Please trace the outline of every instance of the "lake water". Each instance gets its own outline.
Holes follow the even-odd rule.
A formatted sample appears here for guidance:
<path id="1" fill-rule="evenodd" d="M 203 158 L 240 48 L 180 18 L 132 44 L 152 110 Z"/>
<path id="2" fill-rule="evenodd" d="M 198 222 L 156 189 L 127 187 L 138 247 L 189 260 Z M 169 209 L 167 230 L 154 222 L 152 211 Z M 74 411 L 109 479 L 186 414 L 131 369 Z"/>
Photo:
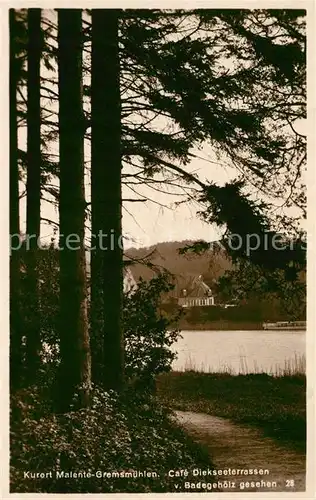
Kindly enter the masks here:
<path id="1" fill-rule="evenodd" d="M 182 331 L 182 336 L 172 348 L 179 354 L 172 366 L 173 370 L 182 371 L 190 369 L 205 372 L 229 371 L 233 373 L 256 373 L 260 372 L 271 373 L 279 373 L 283 371 L 305 371 L 306 331 L 262 331 Z"/>

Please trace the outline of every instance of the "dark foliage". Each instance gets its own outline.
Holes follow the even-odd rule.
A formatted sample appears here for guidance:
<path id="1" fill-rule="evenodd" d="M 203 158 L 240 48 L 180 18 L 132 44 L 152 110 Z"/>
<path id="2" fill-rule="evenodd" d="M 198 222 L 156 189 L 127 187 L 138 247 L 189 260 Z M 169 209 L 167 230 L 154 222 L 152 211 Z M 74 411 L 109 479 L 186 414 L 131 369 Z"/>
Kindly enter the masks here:
<path id="1" fill-rule="evenodd" d="M 15 395 L 11 402 L 11 493 L 117 493 L 174 492 L 174 480 L 168 477 L 168 470 L 177 468 L 180 460 L 182 468 L 208 467 L 212 466 L 207 452 L 188 438 L 183 432 L 174 426 L 167 411 L 153 399 L 131 392 L 119 398 L 112 390 L 108 393 L 98 388 L 93 389 L 90 408 L 64 414 L 54 414 L 50 410 L 44 388 L 32 387 Z M 98 471 L 111 473 L 115 472 L 152 471 L 157 473 L 158 478 L 103 478 L 92 477 L 84 479 L 62 478 L 56 477 L 56 473 L 61 471 L 74 471 L 94 474 Z M 24 471 L 48 473 L 52 471 L 52 477 L 33 479 L 24 478 Z M 181 492 L 184 479 L 176 481 Z"/>
<path id="2" fill-rule="evenodd" d="M 123 317 L 123 325 L 125 340 L 126 364 L 126 379 L 137 381 L 140 389 L 153 389 L 152 382 L 157 373 L 169 370 L 175 355 L 171 352 L 170 347 L 180 334 L 177 330 L 171 328 L 171 324 L 176 324 L 180 314 L 176 312 L 167 318 L 161 307 L 161 299 L 163 295 L 171 291 L 173 287 L 169 274 L 161 274 L 150 281 L 141 281 L 135 291 L 131 292 L 124 297 Z M 37 257 L 39 282 L 39 301 L 40 313 L 43 320 L 41 324 L 41 339 L 42 349 L 41 354 L 42 364 L 41 373 L 49 374 L 50 383 L 54 380 L 55 373 L 60 361 L 58 312 L 59 308 L 59 252 L 53 244 L 38 251 Z M 28 295 L 28 283 L 23 270 L 22 275 L 22 294 L 25 300 L 21 303 L 22 317 L 22 324 L 29 313 Z M 21 265 L 24 270 L 27 251 L 24 246 L 20 252 Z M 102 344 L 95 347 L 102 351 Z"/>
<path id="3" fill-rule="evenodd" d="M 244 182 L 239 181 L 220 187 L 214 185 L 206 188 L 200 200 L 208 206 L 201 214 L 205 220 L 225 229 L 225 233 L 221 241 L 227 252 L 234 261 L 241 258 L 245 259 L 254 264 L 270 270 L 292 268 L 293 273 L 305 267 L 306 263 L 306 248 L 303 231 L 295 237 L 277 233 L 270 225 L 268 217 L 264 214 L 268 207 L 264 202 L 255 202 L 242 191 L 245 186 Z M 197 252 L 201 251 L 199 242 Z"/>
<path id="4" fill-rule="evenodd" d="M 176 323 L 180 316 L 180 312 L 176 313 L 167 318 L 159 308 L 162 294 L 169 292 L 174 287 L 169 282 L 168 275 L 161 274 L 149 282 L 139 281 L 137 290 L 125 296 L 125 300 L 123 312 L 123 321 L 125 337 L 126 375 L 127 379 L 134 381 L 138 388 L 149 390 L 153 388 L 156 375 L 160 373 L 171 369 L 171 363 L 177 355 L 170 350 L 171 345 L 176 341 L 180 333 L 177 329 L 171 329 L 170 325 Z"/>
<path id="5" fill-rule="evenodd" d="M 292 268 L 273 270 L 265 269 L 259 266 L 256 266 L 246 261 L 239 260 L 233 270 L 228 271 L 218 280 L 217 287 L 218 295 L 224 299 L 229 301 L 233 300 L 240 304 L 256 302 L 263 314 L 263 319 L 286 319 L 301 320 L 305 319 L 306 313 L 306 268 L 294 269 L 292 274 L 288 273 Z"/>

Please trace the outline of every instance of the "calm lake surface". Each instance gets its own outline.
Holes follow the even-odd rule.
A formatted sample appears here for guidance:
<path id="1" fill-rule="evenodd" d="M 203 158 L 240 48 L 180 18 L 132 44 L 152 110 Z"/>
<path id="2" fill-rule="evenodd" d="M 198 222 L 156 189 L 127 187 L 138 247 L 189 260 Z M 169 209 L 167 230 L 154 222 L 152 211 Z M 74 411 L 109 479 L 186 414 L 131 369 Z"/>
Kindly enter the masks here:
<path id="1" fill-rule="evenodd" d="M 173 370 L 182 371 L 190 369 L 205 372 L 229 371 L 233 373 L 256 373 L 260 372 L 271 373 L 279 373 L 284 370 L 297 371 L 305 371 L 306 331 L 262 331 L 185 331 L 181 332 L 182 337 L 174 344 L 173 350 L 179 354 L 172 366 Z"/>

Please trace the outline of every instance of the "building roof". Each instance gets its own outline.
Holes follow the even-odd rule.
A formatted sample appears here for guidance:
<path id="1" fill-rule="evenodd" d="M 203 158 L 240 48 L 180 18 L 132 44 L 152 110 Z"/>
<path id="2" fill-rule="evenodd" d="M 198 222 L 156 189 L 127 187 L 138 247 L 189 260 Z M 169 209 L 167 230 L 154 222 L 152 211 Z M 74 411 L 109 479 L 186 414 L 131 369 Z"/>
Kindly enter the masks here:
<path id="1" fill-rule="evenodd" d="M 182 289 L 181 297 L 185 297 L 183 296 L 190 297 L 202 297 L 211 296 L 213 295 L 212 291 L 208 285 L 204 282 L 202 277 L 200 274 L 199 276 L 195 276 L 193 279 L 188 282 L 186 287 Z"/>

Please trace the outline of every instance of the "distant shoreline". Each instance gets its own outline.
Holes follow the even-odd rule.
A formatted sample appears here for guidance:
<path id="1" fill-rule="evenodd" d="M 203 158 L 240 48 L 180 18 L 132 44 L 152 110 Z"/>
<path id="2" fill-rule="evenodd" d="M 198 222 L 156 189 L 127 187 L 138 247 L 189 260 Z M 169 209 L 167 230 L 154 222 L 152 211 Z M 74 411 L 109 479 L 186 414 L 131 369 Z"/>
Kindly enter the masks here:
<path id="1" fill-rule="evenodd" d="M 254 330 L 263 330 L 262 323 L 256 322 L 243 322 L 214 321 L 210 322 L 200 323 L 195 324 L 191 324 L 187 322 L 179 322 L 179 329 L 182 331 L 191 331 L 222 330 Z"/>
<path id="2" fill-rule="evenodd" d="M 181 322 L 176 326 L 182 331 L 243 331 L 263 331 L 267 332 L 276 331 L 281 331 L 279 330 L 264 330 L 262 322 L 235 322 L 216 321 L 211 322 L 192 324 L 185 322 Z M 303 330 L 287 330 L 290 331 L 298 332 L 300 331 L 305 331 Z"/>

